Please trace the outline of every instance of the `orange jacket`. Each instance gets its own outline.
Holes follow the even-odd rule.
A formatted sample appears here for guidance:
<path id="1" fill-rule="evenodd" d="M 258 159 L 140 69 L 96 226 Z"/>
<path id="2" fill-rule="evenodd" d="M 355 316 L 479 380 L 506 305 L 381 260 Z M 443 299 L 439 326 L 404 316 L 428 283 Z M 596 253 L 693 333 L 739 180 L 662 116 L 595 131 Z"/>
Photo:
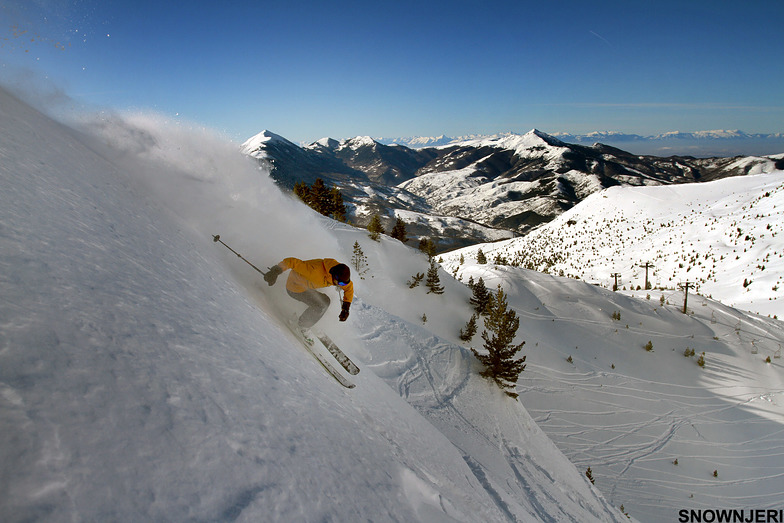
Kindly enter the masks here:
<path id="1" fill-rule="evenodd" d="M 280 262 L 278 266 L 285 271 L 291 269 L 286 285 L 287 290 L 296 293 L 302 293 L 309 289 L 317 289 L 335 285 L 333 278 L 329 270 L 340 263 L 336 260 L 330 258 L 309 260 L 303 261 L 297 258 L 289 257 Z M 337 288 L 343 292 L 343 301 L 351 303 L 353 299 L 353 282 L 349 282 L 347 285 Z"/>

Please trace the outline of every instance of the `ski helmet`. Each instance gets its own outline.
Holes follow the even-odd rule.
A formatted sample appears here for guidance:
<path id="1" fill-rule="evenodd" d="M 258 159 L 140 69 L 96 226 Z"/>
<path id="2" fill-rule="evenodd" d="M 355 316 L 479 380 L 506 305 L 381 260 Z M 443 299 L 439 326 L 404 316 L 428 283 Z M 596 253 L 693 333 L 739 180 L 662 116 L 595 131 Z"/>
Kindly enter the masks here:
<path id="1" fill-rule="evenodd" d="M 342 263 L 332 267 L 329 271 L 330 273 L 337 282 L 344 285 L 350 282 L 350 270 L 348 266 Z"/>

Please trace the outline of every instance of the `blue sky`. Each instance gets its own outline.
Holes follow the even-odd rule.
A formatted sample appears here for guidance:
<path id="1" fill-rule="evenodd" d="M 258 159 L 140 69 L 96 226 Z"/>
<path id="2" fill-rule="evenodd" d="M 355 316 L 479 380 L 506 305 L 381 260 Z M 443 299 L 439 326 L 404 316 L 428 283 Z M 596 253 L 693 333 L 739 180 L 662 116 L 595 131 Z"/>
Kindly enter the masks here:
<path id="1" fill-rule="evenodd" d="M 13 84 L 31 70 L 38 83 L 56 86 L 81 105 L 126 110 L 150 110 L 213 128 L 240 142 L 266 128 L 297 142 L 310 142 L 326 136 L 340 139 L 358 135 L 381 137 L 483 134 L 507 131 L 525 132 L 535 127 L 546 132 L 584 133 L 597 130 L 649 134 L 679 130 L 740 129 L 750 133 L 784 132 L 784 3 L 779 0 L 647 1 L 436 1 L 422 2 L 200 1 L 0 0 L 0 81 Z"/>

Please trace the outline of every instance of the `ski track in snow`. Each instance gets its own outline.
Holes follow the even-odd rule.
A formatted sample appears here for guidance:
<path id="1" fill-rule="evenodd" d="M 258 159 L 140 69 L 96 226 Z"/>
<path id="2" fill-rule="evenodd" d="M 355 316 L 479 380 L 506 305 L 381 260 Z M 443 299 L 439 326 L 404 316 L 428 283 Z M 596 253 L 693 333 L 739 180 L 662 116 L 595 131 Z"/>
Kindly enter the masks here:
<path id="1" fill-rule="evenodd" d="M 519 398 L 536 421 L 581 470 L 591 467 L 597 485 L 616 506 L 621 504 L 642 521 L 656 521 L 683 508 L 754 507 L 778 508 L 782 492 L 784 385 L 780 355 L 783 336 L 781 321 L 745 314 L 693 293 L 690 297 L 689 315 L 684 315 L 677 304 L 683 300 L 683 293 L 661 290 L 616 292 L 507 266 L 471 264 L 456 265 L 457 255 L 443 265 L 450 274 L 455 271 L 461 280 L 482 278 L 489 289 L 501 283 L 521 321 L 518 341 L 526 340 L 522 352 L 528 355 L 527 366 L 518 383 Z M 706 368 L 696 366 L 696 357 L 683 357 L 687 347 L 706 354 Z M 647 353 L 642 346 L 653 339 L 653 351 Z M 610 319 L 612 312 L 621 312 L 621 320 Z"/>
<path id="2" fill-rule="evenodd" d="M 460 448 L 459 440 L 465 438 L 474 445 L 481 440 L 486 447 L 502 450 L 502 461 L 507 469 L 506 489 L 520 493 L 513 502 L 498 488 L 497 468 L 478 460 L 465 452 L 463 458 L 475 477 L 502 513 L 506 514 L 510 521 L 524 521 L 531 517 L 538 521 L 576 520 L 558 509 L 559 501 L 546 490 L 534 485 L 531 478 L 542 478 L 545 482 L 557 484 L 557 479 L 548 474 L 545 465 L 538 464 L 530 455 L 520 450 L 519 445 L 506 440 L 501 435 L 507 431 L 489 431 L 471 415 L 473 411 L 458 407 L 464 400 L 463 393 L 470 388 L 469 382 L 483 379 L 469 368 L 476 365 L 471 354 L 461 347 L 437 339 L 428 331 L 395 318 L 388 318 L 384 329 L 372 329 L 362 337 L 364 342 L 385 347 L 389 351 L 411 352 L 409 358 L 387 361 L 373 366 L 374 373 L 385 378 L 413 406 L 424 416 L 445 432 L 457 431 L 461 436 L 453 439 L 453 444 Z M 365 305 L 359 309 L 364 325 L 377 325 L 373 318 L 381 313 L 372 306 Z M 519 499 L 528 499 L 527 517 L 521 520 L 511 505 L 519 505 Z M 502 401 L 511 401 L 499 392 Z"/>
<path id="3" fill-rule="evenodd" d="M 579 346 L 573 350 L 558 348 L 558 353 L 575 356 L 575 367 L 559 372 L 547 366 L 529 364 L 518 388 L 522 399 L 538 423 L 580 468 L 591 466 L 598 481 L 610 483 L 610 499 L 635 499 L 634 506 L 654 510 L 667 502 L 645 486 L 657 484 L 656 492 L 689 492 L 690 488 L 709 487 L 714 494 L 688 499 L 689 506 L 712 507 L 725 506 L 727 499 L 743 499 L 728 493 L 735 487 L 754 484 L 754 498 L 760 506 L 775 506 L 782 495 L 782 473 L 774 466 L 770 474 L 765 472 L 768 460 L 784 457 L 784 429 L 779 418 L 784 402 L 784 390 L 770 391 L 763 387 L 753 392 L 754 376 L 737 365 L 729 355 L 711 354 L 705 375 L 709 383 L 712 375 L 722 378 L 714 387 L 701 382 L 687 383 L 636 378 L 605 367 L 589 359 L 579 359 Z M 716 316 L 698 307 L 696 318 L 704 323 L 694 327 L 706 331 L 701 335 L 687 335 L 629 326 L 624 332 L 656 337 L 655 351 L 666 340 L 695 347 L 731 337 L 738 338 L 734 325 L 710 320 Z M 578 390 L 590 392 L 591 403 L 579 402 L 581 409 L 554 409 L 548 397 L 571 396 Z M 600 325 L 610 341 L 617 330 L 605 322 L 560 314 L 555 321 L 580 328 Z M 758 349 L 772 355 L 779 338 L 765 335 L 761 325 L 752 325 Z M 756 414 L 755 404 L 771 395 L 779 397 L 778 416 Z M 520 312 L 523 322 L 551 322 L 551 316 Z M 728 385 L 727 377 L 732 377 L 743 389 L 735 393 Z M 677 466 L 681 483 L 677 484 L 667 468 Z M 674 356 L 692 365 L 692 360 L 682 357 L 682 348 Z M 759 478 L 746 479 L 752 471 L 759 471 Z M 714 479 L 709 473 L 715 468 L 720 475 Z M 688 467 L 687 481 L 679 472 Z M 684 505 L 670 505 L 673 512 Z M 733 434 L 727 438 L 720 437 L 722 433 Z M 759 319 L 770 325 L 774 320 Z"/>

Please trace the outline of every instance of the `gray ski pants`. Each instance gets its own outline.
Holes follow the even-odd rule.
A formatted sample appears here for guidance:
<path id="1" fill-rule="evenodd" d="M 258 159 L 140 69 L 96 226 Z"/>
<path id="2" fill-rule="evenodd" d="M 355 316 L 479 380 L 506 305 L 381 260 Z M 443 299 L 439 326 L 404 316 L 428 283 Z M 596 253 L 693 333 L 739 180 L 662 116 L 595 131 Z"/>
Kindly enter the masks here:
<path id="1" fill-rule="evenodd" d="M 309 307 L 300 315 L 298 322 L 299 327 L 304 328 L 309 328 L 319 321 L 329 307 L 331 300 L 327 295 L 312 289 L 309 289 L 301 293 L 297 293 L 287 290 L 290 297 L 304 303 Z"/>

